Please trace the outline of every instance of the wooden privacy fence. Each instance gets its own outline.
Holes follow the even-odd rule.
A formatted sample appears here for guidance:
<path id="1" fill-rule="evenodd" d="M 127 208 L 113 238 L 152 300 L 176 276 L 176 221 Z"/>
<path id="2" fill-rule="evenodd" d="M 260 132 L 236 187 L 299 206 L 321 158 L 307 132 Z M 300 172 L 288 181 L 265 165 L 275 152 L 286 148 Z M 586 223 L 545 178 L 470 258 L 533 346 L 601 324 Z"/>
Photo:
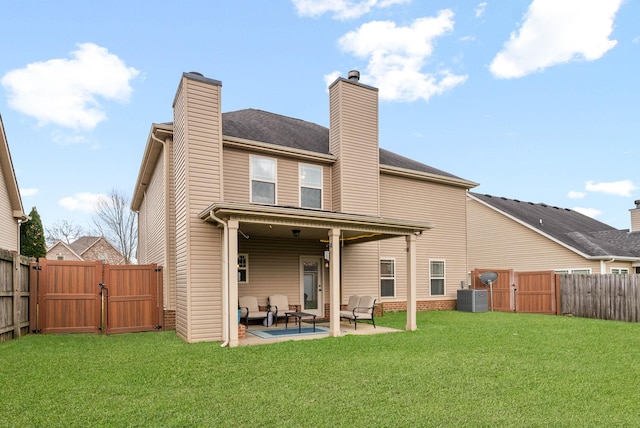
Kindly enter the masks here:
<path id="1" fill-rule="evenodd" d="M 24 334 L 28 333 L 29 321 L 29 259 L 16 253 L 5 250 L 0 250 L 0 342 L 17 338 Z"/>
<path id="2" fill-rule="evenodd" d="M 100 262 L 43 260 L 31 264 L 30 281 L 32 288 L 30 303 L 30 328 L 31 332 L 52 333 L 67 333 L 98 332 L 111 333 L 136 332 L 158 330 L 162 328 L 163 311 L 162 294 L 162 269 L 156 265 L 107 265 Z"/>
<path id="3" fill-rule="evenodd" d="M 559 286 L 556 282 L 556 272 L 550 271 L 518 272 L 510 270 L 473 269 L 471 277 L 472 281 L 472 288 L 490 290 L 490 286 L 482 284 L 479 277 L 483 272 L 492 271 L 498 273 L 498 278 L 492 285 L 493 293 L 493 311 L 504 311 L 545 314 L 559 314 Z M 491 297 L 489 297 L 489 310 L 491 310 Z"/>
<path id="4" fill-rule="evenodd" d="M 592 275 L 571 275 L 563 274 L 558 276 L 561 292 L 561 313 L 581 317 L 634 322 L 640 322 L 640 275 L 624 275 L 614 274 Z"/>

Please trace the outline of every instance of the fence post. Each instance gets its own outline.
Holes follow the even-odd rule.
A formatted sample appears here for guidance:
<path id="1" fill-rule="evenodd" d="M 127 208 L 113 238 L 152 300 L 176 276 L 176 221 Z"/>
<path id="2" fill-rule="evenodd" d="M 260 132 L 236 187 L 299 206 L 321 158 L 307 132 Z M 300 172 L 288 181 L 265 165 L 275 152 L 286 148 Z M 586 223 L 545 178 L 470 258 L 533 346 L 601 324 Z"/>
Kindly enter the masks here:
<path id="1" fill-rule="evenodd" d="M 19 338 L 21 331 L 21 313 L 20 309 L 21 301 L 21 289 L 20 266 L 20 254 L 17 252 L 13 252 L 12 256 L 13 266 L 13 328 L 14 326 L 13 335 L 14 338 Z"/>

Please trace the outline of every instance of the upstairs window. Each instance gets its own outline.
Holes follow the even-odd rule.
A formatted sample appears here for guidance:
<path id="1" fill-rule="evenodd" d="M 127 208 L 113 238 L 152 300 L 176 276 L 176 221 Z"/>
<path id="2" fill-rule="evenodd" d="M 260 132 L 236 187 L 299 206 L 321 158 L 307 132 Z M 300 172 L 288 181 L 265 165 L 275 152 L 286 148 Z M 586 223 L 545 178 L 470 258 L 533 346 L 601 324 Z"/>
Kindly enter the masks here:
<path id="1" fill-rule="evenodd" d="M 432 296 L 445 294 L 445 260 L 430 260 L 430 293 Z"/>
<path id="2" fill-rule="evenodd" d="M 577 269 L 567 269 L 555 270 L 556 275 L 557 274 L 584 274 L 586 275 L 591 274 L 591 269 L 583 269 L 579 268 Z"/>
<path id="3" fill-rule="evenodd" d="M 300 206 L 304 208 L 311 208 L 322 209 L 322 167 L 313 165 L 304 164 L 300 164 L 299 168 L 300 180 Z"/>
<path id="4" fill-rule="evenodd" d="M 257 203 L 274 204 L 276 203 L 276 160 L 274 159 L 255 156 L 251 156 L 251 202 Z"/>

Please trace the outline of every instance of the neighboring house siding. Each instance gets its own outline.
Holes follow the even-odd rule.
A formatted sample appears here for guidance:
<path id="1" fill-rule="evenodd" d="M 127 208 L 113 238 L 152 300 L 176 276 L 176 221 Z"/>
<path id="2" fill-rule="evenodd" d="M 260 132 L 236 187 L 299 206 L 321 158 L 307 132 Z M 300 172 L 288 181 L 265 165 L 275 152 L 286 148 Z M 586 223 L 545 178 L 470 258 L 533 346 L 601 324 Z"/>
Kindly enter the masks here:
<path id="1" fill-rule="evenodd" d="M 96 243 L 90 246 L 86 251 L 81 254 L 82 258 L 87 261 L 102 261 L 108 264 L 123 264 L 123 257 L 113 246 L 104 239 L 99 239 Z"/>
<path id="2" fill-rule="evenodd" d="M 190 325 L 188 341 L 193 342 L 222 339 L 222 306 L 221 231 L 200 219 L 199 214 L 213 202 L 221 200 L 222 176 L 222 152 L 220 98 L 220 86 L 185 77 L 182 83 L 183 123 L 186 140 L 184 147 L 186 176 L 188 180 L 185 187 L 186 199 L 183 233 L 186 239 L 185 256 L 180 258 L 187 264 L 185 271 L 186 295 Z"/>
<path id="3" fill-rule="evenodd" d="M 49 249 L 46 258 L 49 260 L 57 260 L 58 256 L 62 256 L 64 260 L 68 260 L 75 261 L 82 260 L 68 248 L 63 245 L 59 243 Z"/>
<path id="4" fill-rule="evenodd" d="M 277 163 L 277 205 L 292 206 L 299 207 L 299 167 L 301 163 L 321 166 L 323 170 L 323 209 L 331 210 L 331 170 L 329 166 L 318 164 L 304 160 L 299 160 L 288 157 L 276 156 L 254 152 L 261 156 L 276 159 Z M 230 148 L 224 148 L 224 176 L 225 184 L 223 201 L 228 202 L 250 202 L 250 156 L 254 153 Z"/>
<path id="5" fill-rule="evenodd" d="M 468 211 L 468 247 L 469 269 L 479 268 L 484 269 L 513 269 L 517 271 L 530 271 L 587 268 L 591 268 L 593 274 L 600 274 L 600 262 L 589 260 L 542 235 L 493 210 L 476 201 L 469 199 L 467 207 Z"/>
<path id="6" fill-rule="evenodd" d="M 379 181 L 378 114 L 378 92 L 374 89 L 340 80 L 330 88 L 332 101 L 330 119 L 330 151 L 339 158 L 336 163 L 337 167 L 333 177 L 334 190 L 340 187 L 339 204 L 333 206 L 336 211 L 372 215 L 379 215 Z M 334 134 L 333 130 L 334 126 L 339 128 Z"/>
<path id="7" fill-rule="evenodd" d="M 13 209 L 11 204 L 6 181 L 5 183 L 4 175 L 0 170 L 0 248 L 12 251 L 18 251 L 18 225 L 17 221 L 13 216 Z"/>
<path id="8" fill-rule="evenodd" d="M 381 198 L 381 217 L 402 218 L 419 221 L 428 221 L 435 227 L 417 238 L 416 274 L 417 278 L 417 299 L 422 300 L 455 299 L 461 281 L 467 279 L 466 236 L 466 190 L 462 188 L 385 174 L 380 175 Z M 381 242 L 381 258 L 396 255 L 396 281 L 400 284 L 406 284 L 406 241 L 404 237 Z M 431 296 L 430 287 L 429 263 L 431 259 L 445 260 L 445 295 Z M 406 300 L 406 287 L 401 287 L 394 300 Z"/>

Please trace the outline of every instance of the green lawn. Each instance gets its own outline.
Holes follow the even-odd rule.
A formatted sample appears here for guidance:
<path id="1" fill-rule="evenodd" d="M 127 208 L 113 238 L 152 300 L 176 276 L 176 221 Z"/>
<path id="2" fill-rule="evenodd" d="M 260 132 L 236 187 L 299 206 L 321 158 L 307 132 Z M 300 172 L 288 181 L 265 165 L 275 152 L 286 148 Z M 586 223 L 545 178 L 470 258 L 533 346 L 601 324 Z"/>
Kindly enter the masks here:
<path id="1" fill-rule="evenodd" d="M 504 313 L 469 313 L 443 311 L 418 313 L 418 331 L 279 343 L 222 350 L 218 343 L 187 344 L 170 332 L 104 336 L 82 335 L 32 335 L 0 344 L 0 402 L 3 406 L 0 426 L 237 426 L 286 427 L 501 426 L 577 427 L 594 426 L 640 426 L 640 324 L 562 317 Z M 381 325 L 402 328 L 406 313 L 387 314 L 377 320 Z"/>

